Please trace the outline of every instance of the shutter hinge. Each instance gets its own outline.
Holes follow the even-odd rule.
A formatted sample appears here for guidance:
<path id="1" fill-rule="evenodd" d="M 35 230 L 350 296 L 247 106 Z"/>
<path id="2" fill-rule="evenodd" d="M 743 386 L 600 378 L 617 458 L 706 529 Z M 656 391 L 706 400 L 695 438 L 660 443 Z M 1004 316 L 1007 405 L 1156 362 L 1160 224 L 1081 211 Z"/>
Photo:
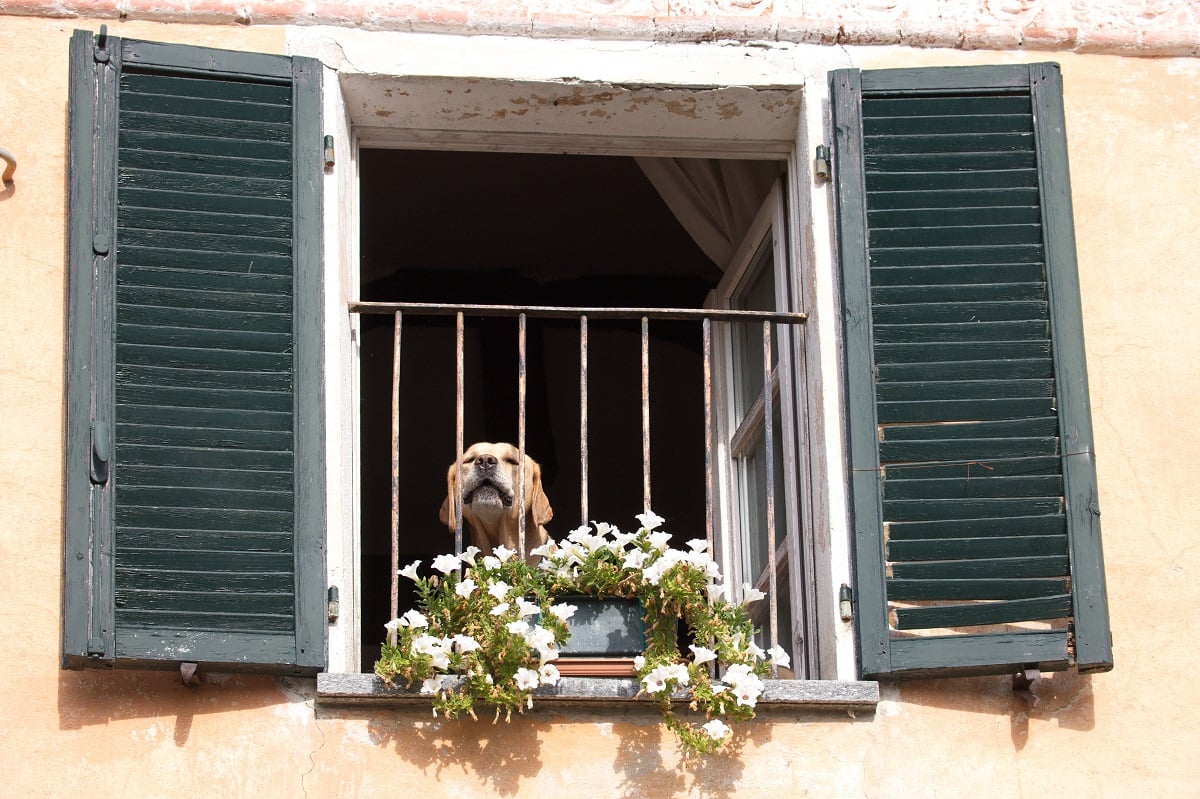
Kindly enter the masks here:
<path id="1" fill-rule="evenodd" d="M 87 655 L 91 658 L 103 658 L 105 655 L 105 642 L 103 638 L 99 637 L 92 637 L 88 639 L 87 648 Z"/>
<path id="2" fill-rule="evenodd" d="M 852 590 L 848 584 L 842 584 L 839 593 L 839 612 L 840 618 L 844 621 L 850 621 L 853 617 L 853 597 Z"/>
<path id="3" fill-rule="evenodd" d="M 814 174 L 817 179 L 821 181 L 828 181 L 831 175 L 830 162 L 830 154 L 828 146 L 819 144 L 816 148 L 814 164 Z"/>
<path id="4" fill-rule="evenodd" d="M 94 51 L 94 60 L 99 63 L 107 63 L 110 59 L 110 54 L 107 48 L 108 44 L 107 25 L 101 25 L 100 30 L 97 36 Z"/>
<path id="5" fill-rule="evenodd" d="M 340 609 L 339 592 L 337 586 L 330 586 L 328 590 L 327 601 L 327 608 L 328 620 L 331 622 L 336 622 L 340 614 Z"/>
<path id="6" fill-rule="evenodd" d="M 331 135 L 325 135 L 323 141 L 323 158 L 325 169 L 332 169 L 335 164 L 335 158 L 334 137 Z"/>

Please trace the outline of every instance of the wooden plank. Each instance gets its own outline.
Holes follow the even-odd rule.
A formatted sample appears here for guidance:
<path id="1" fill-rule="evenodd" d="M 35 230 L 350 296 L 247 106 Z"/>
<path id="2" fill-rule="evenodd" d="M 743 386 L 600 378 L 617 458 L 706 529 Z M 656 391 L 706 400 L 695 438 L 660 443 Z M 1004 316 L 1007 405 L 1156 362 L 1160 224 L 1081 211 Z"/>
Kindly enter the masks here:
<path id="1" fill-rule="evenodd" d="M 890 579 L 887 583 L 888 599 L 902 601 L 974 600 L 997 600 L 1042 597 L 1068 593 L 1070 580 L 1064 578 L 1013 579 L 1002 578 L 998 579 L 926 580 Z"/>
<path id="2" fill-rule="evenodd" d="M 1047 378 L 1008 380 L 930 381 L 930 380 L 896 381 L 878 385 L 880 401 L 915 401 L 932 398 L 939 400 L 954 400 L 1053 397 L 1055 388 L 1054 380 Z"/>
<path id="3" fill-rule="evenodd" d="M 1033 109 L 1028 94 L 1017 94 L 1005 95 L 990 93 L 977 95 L 972 94 L 943 96 L 918 95 L 914 96 L 868 96 L 863 99 L 864 115 L 871 117 L 898 116 L 916 116 L 1012 114 L 1030 115 Z M 875 78 L 868 78 L 869 84 Z"/>
<path id="4" fill-rule="evenodd" d="M 118 402 L 118 418 L 127 423 L 176 427 L 203 427 L 207 428 L 257 430 L 280 432 L 290 432 L 293 428 L 291 410 L 277 411 L 248 411 L 226 408 L 220 405 L 209 407 L 188 407 L 180 408 L 155 404 L 149 405 Z"/>
<path id="5" fill-rule="evenodd" d="M 184 468 L 172 466 L 146 466 L 122 464 L 120 468 L 122 481 L 133 485 L 150 486 L 171 485 L 175 486 L 218 487 L 239 488 L 252 485 L 258 490 L 291 490 L 293 486 L 292 472 L 285 470 L 276 471 L 265 469 L 249 470 Z"/>
<path id="6" fill-rule="evenodd" d="M 198 447 L 168 446 L 119 442 L 117 446 L 118 462 L 125 465 L 164 466 L 177 465 L 182 468 L 249 469 L 263 468 L 278 471 L 290 469 L 292 465 L 292 452 L 277 451 L 218 449 Z"/>
<path id="7" fill-rule="evenodd" d="M 868 206 L 877 192 L 917 192 L 955 190 L 979 190 L 1029 188 L 1038 186 L 1036 169 L 1006 169 L 981 172 L 898 172 L 891 173 L 869 172 L 865 175 Z"/>
<path id="8" fill-rule="evenodd" d="M 1046 318 L 1048 305 L 1045 301 L 976 301 L 966 302 L 943 303 L 927 307 L 914 307 L 910 305 L 883 305 L 873 308 L 873 318 L 876 324 L 917 324 L 1013 321 Z"/>
<path id="9" fill-rule="evenodd" d="M 879 402 L 877 411 L 880 424 L 913 423 L 939 421 L 948 422 L 985 419 L 1001 419 L 1017 417 L 1044 416 L 1055 411 L 1055 398 L 980 399 L 936 401 Z"/>
<path id="10" fill-rule="evenodd" d="M 235 213 L 218 213 L 188 209 L 138 207 L 127 204 L 127 197 L 121 212 L 122 224 L 149 229 L 168 231 L 180 231 L 196 233 L 216 233 L 270 238 L 291 238 L 291 218 Z"/>
<path id="11" fill-rule="evenodd" d="M 262 571 L 224 572 L 167 570 L 158 568 L 152 569 L 122 566 L 118 568 L 119 582 L 128 587 L 154 586 L 166 590 L 191 591 L 209 591 L 223 593 L 246 591 L 274 591 L 289 587 L 292 579 L 291 567 L 278 571 Z"/>
<path id="12" fill-rule="evenodd" d="M 867 143 L 873 153 L 884 154 L 975 153 L 1033 151 L 1034 140 L 1031 130 L 976 133 L 943 133 L 912 135 L 891 135 L 870 137 Z M 870 114 L 871 118 L 880 119 L 880 115 Z"/>
<path id="13" fill-rule="evenodd" d="M 194 268 L 176 263 L 172 266 L 132 264 L 128 258 L 117 269 L 118 280 L 130 286 L 189 289 L 205 291 L 223 291 L 227 292 L 244 291 L 261 294 L 290 295 L 293 287 L 290 275 L 282 275 L 252 272 L 239 274 L 223 271 Z"/>
<path id="14" fill-rule="evenodd" d="M 1028 359 L 962 361 L 958 362 L 878 364 L 878 377 L 881 382 L 911 382 L 921 379 L 937 381 L 1009 380 L 1046 378 L 1052 376 L 1052 364 L 1050 358 L 1026 358 Z"/>
<path id="15" fill-rule="evenodd" d="M 1040 557 L 1005 558 L 930 562 L 922 563 L 897 563 L 890 566 L 892 576 L 899 579 L 967 579 L 971 578 L 1012 579 L 1067 576 L 1069 572 L 1068 558 L 1064 556 L 1045 556 Z"/>
<path id="16" fill-rule="evenodd" d="M 1049 535 L 1066 534 L 1066 517 L 1058 513 L 1027 517 L 960 519 L 888 523 L 888 535 L 891 540 L 912 539 L 924 539 L 940 537 L 1013 536 L 1028 535 Z"/>
<path id="17" fill-rule="evenodd" d="M 278 162 L 290 162 L 291 147 L 289 141 L 262 141 L 251 138 L 200 136 L 194 135 L 189 128 L 186 132 L 164 131 L 146 131 L 134 129 L 128 129 L 121 132 L 122 147 L 133 151 L 234 157 L 246 159 L 261 159 Z M 122 201 L 129 199 L 122 196 Z"/>
<path id="18" fill-rule="evenodd" d="M 175 307 L 166 304 L 158 306 L 130 304 L 118 304 L 118 311 L 123 323 L 166 326 L 174 319 L 178 328 L 243 330 L 284 333 L 290 331 L 292 326 L 291 314 L 283 312 L 253 312 L 241 309 L 223 309 L 179 307 L 178 302 Z"/>
<path id="19" fill-rule="evenodd" d="M 203 630 L 254 633 L 275 633 L 292 632 L 294 625 L 294 613 L 266 614 L 244 612 L 240 613 L 210 613 L 199 614 L 189 609 L 173 611 L 162 610 L 150 611 L 127 609 L 118 609 L 116 615 L 119 628 L 143 627 L 161 630 Z M 208 662 L 212 655 L 206 652 L 203 661 Z M 122 650 L 124 656 L 133 654 Z M 173 654 L 177 654 L 177 650 L 172 650 Z"/>
<path id="20" fill-rule="evenodd" d="M 283 554 L 256 552 L 185 550 L 167 550 L 148 548 L 125 547 L 121 551 L 122 568 L 175 571 L 208 572 L 214 574 L 225 573 L 292 572 L 292 553 Z M 280 584 L 290 585 L 291 581 L 285 578 Z"/>
<path id="21" fill-rule="evenodd" d="M 923 425 L 880 426 L 880 441 L 947 441 L 973 439 L 1052 437 L 1058 433 L 1058 420 L 1053 416 L 953 423 L 938 423 Z"/>
<path id="22" fill-rule="evenodd" d="M 907 186 L 899 186 L 892 190 L 881 190 L 869 192 L 867 196 L 868 208 L 875 212 L 906 209 L 950 209 L 1037 206 L 1040 200 L 1036 184 L 1027 185 L 999 187 L 919 189 Z"/>
<path id="23" fill-rule="evenodd" d="M 290 531 L 188 529 L 122 526 L 118 532 L 118 546 L 147 549 L 169 549 L 189 548 L 198 550 L 264 552 L 282 554 L 291 554 L 293 546 Z M 220 586 L 209 586 L 217 590 Z"/>
<path id="24" fill-rule="evenodd" d="M 160 407 L 189 408 L 218 407 L 233 411 L 251 411 L 290 412 L 292 408 L 292 399 L 286 391 L 272 391 L 253 388 L 249 389 L 215 388 L 186 385 L 181 387 L 141 384 L 123 380 L 121 392 L 123 404 L 156 404 Z"/>
<path id="25" fill-rule="evenodd" d="M 139 424 L 118 419 L 117 431 L 125 444 L 160 444 L 182 449 L 191 448 L 243 449 L 276 452 L 289 452 L 292 444 L 292 430 L 275 431 L 227 428 L 177 427 L 164 425 Z"/>
<path id="26" fill-rule="evenodd" d="M 947 362 L 1010 361 L 1048 360 L 1051 356 L 1049 340 L 1029 340 L 1025 341 L 978 341 L 954 342 L 877 343 L 875 347 L 876 363 L 881 364 L 927 364 Z"/>
<path id="27" fill-rule="evenodd" d="M 145 485 L 134 482 L 123 482 L 119 489 L 119 499 L 132 509 L 143 507 L 158 507 L 170 504 L 191 510 L 220 511 L 243 511 L 273 513 L 291 513 L 293 504 L 293 493 L 290 487 L 282 490 L 278 489 L 261 488 L 251 479 L 240 489 L 233 489 L 223 486 L 210 487 L 204 486 Z"/>
<path id="28" fill-rule="evenodd" d="M 930 134 L 1024 132 L 1030 131 L 1032 127 L 1031 118 L 1028 114 L 986 114 L 972 115 L 957 115 L 873 117 L 864 114 L 863 125 L 864 136 L 867 140 L 868 152 L 875 137 L 902 135 L 926 135 Z"/>
<path id="29" fill-rule="evenodd" d="M 225 179 L 236 178 L 259 180 L 286 180 L 290 177 L 291 165 L 289 161 L 247 158 L 234 155 L 164 152 L 148 150 L 122 149 L 122 167 L 129 170 L 139 170 L 140 185 L 147 188 L 156 188 L 156 181 L 152 179 L 154 173 L 164 172 L 197 175 L 218 175 Z"/>
<path id="30" fill-rule="evenodd" d="M 219 613 L 282 615 L 291 615 L 294 609 L 294 598 L 292 592 L 245 592 L 229 593 L 206 591 L 181 591 L 156 587 L 145 589 L 123 587 L 116 592 L 117 613 L 165 611 L 190 612 L 198 616 Z"/>
<path id="31" fill-rule="evenodd" d="M 155 246 L 178 250 L 209 251 L 237 253 L 244 253 L 256 256 L 287 256 L 291 254 L 291 244 L 289 239 L 274 237 L 250 236 L 233 234 L 193 233 L 178 231 L 149 230 L 126 226 L 122 231 L 126 244 L 134 246 Z"/>
<path id="32" fill-rule="evenodd" d="M 278 197 L 241 197 L 202 192 L 182 192 L 130 185 L 121 190 L 121 202 L 127 206 L 150 208 L 169 208 L 178 211 L 193 211 L 227 213 L 231 212 L 251 215 L 291 220 L 291 204 L 287 199 Z"/>
<path id="33" fill-rule="evenodd" d="M 1041 243 L 1041 224 L 994 224 L 965 227 L 926 227 L 872 228 L 869 234 L 869 242 L 873 250 L 900 247 L 944 247 L 1037 245 Z"/>
<path id="34" fill-rule="evenodd" d="M 1040 341 L 1049 339 L 1049 322 L 1044 319 L 981 322 L 884 324 L 876 325 L 876 345 L 904 343 L 942 343 L 980 341 Z"/>
<path id="35" fill-rule="evenodd" d="M 291 200 L 292 183 L 284 180 L 183 172 L 166 172 L 129 168 L 122 168 L 118 175 L 118 184 L 121 189 L 141 189 L 171 192 L 204 194 L 234 198 L 242 197 Z"/>
<path id="36" fill-rule="evenodd" d="M 992 439 L 883 442 L 880 447 L 881 461 L 886 464 L 903 464 L 916 462 L 943 461 L 986 461 L 990 459 L 1033 458 L 1058 454 L 1058 437 L 1017 439 L 1007 438 Z"/>
<path id="37" fill-rule="evenodd" d="M 885 476 L 883 487 L 885 499 L 912 499 L 1015 496 L 1026 497 L 1062 496 L 1062 479 L 1057 475 L 990 476 L 988 471 L 982 469 L 982 475 L 968 476 L 960 471 L 960 475 L 952 478 L 894 479 L 890 474 Z"/>
<path id="38" fill-rule="evenodd" d="M 1046 515 L 1053 515 L 1064 511 L 1061 497 L 1020 497 L 1014 498 L 924 499 L 912 500 L 885 499 L 883 503 L 884 518 L 889 522 L 929 521 L 983 518 L 1003 518 Z"/>
<path id="39" fill-rule="evenodd" d="M 1014 244 L 1010 245 L 992 245 L 925 247 L 898 247 L 871 252 L 871 263 L 872 273 L 881 268 L 933 266 L 954 266 L 964 264 L 987 265 L 991 264 L 1038 263 L 1044 256 L 1042 245 L 1032 244 Z"/>
<path id="40" fill-rule="evenodd" d="M 225 370 L 290 373 L 290 355 L 229 350 L 216 351 L 206 348 L 195 348 L 117 343 L 117 356 L 123 363 L 131 365 L 148 365 L 184 369 Z"/>
<path id="41" fill-rule="evenodd" d="M 945 538 L 889 541 L 886 550 L 888 560 L 895 562 L 981 559 L 1056 555 L 1064 555 L 1067 551 L 1067 537 L 1063 535 L 1049 536 L 1036 536 L 964 538 Z"/>
<path id="42" fill-rule="evenodd" d="M 118 326 L 118 333 L 126 343 L 168 346 L 200 347 L 212 349 L 281 354 L 289 354 L 292 348 L 292 338 L 291 334 L 256 331 L 231 331 L 190 328 L 173 328 L 158 326 L 123 324 Z"/>
<path id="43" fill-rule="evenodd" d="M 179 97 L 217 99 L 231 101 L 265 103 L 277 105 L 291 103 L 291 85 L 245 80 L 235 81 L 206 78 L 193 75 L 174 73 L 150 73 L 133 71 L 123 74 L 121 84 L 123 91 L 133 94 L 166 95 Z"/>
<path id="44" fill-rule="evenodd" d="M 1044 301 L 1046 297 L 1045 283 L 1038 274 L 1036 280 L 1025 282 L 1009 280 L 991 283 L 974 282 L 954 284 L 941 283 L 929 285 L 909 285 L 890 287 L 873 287 L 872 294 L 873 302 L 882 305 L 895 305 L 915 303 L 1022 301 Z"/>
<path id="45" fill-rule="evenodd" d="M 932 629 L 1014 623 L 1067 618 L 1071 612 L 1070 594 L 1048 597 L 1008 600 L 961 605 L 938 606 L 896 609 L 894 627 L 899 630 Z"/>

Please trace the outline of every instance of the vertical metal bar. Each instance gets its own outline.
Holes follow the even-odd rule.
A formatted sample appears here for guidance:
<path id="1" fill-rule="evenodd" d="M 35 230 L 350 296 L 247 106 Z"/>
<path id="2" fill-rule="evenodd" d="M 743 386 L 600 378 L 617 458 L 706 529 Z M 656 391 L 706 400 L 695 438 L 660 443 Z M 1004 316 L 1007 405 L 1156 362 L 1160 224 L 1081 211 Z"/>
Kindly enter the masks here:
<path id="1" fill-rule="evenodd" d="M 391 414 L 391 570 L 390 619 L 398 619 L 399 591 L 399 408 L 402 313 L 397 311 L 394 317 L 393 363 Z M 391 631 L 389 643 L 395 646 L 395 633 Z"/>
<path id="2" fill-rule="evenodd" d="M 650 435 L 649 386 L 649 338 L 648 334 L 649 322 L 647 315 L 641 318 L 642 412 L 642 430 L 644 511 L 651 511 L 651 492 Z"/>
<path id="3" fill-rule="evenodd" d="M 770 323 L 764 321 L 762 329 L 763 341 L 764 403 L 764 455 L 766 475 L 766 496 L 768 563 L 769 631 L 770 647 L 778 645 L 778 613 L 775 499 L 772 362 L 772 332 Z M 772 666 L 772 676 L 777 676 L 778 667 Z"/>
<path id="4" fill-rule="evenodd" d="M 519 514 L 518 530 L 519 554 L 523 560 L 526 556 L 526 492 L 525 466 L 526 460 L 525 452 L 526 430 L 526 356 L 526 315 L 522 312 L 518 318 L 518 437 L 519 463 L 519 506 L 522 510 Z"/>
<path id="5" fill-rule="evenodd" d="M 465 335 L 463 314 L 460 310 L 456 315 L 456 451 L 455 460 L 457 472 L 455 483 L 454 514 L 455 524 L 455 555 L 461 555 L 463 551 L 463 520 L 462 515 L 463 493 L 463 472 L 462 455 L 464 451 L 464 429 L 465 423 L 464 400 L 464 347 Z"/>
<path id="6" fill-rule="evenodd" d="M 714 433 L 713 424 L 712 341 L 711 319 L 705 318 L 702 324 L 703 352 L 703 375 L 705 442 L 705 530 L 710 554 L 715 555 L 714 538 L 714 484 L 713 461 Z"/>
<path id="7" fill-rule="evenodd" d="M 589 517 L 588 496 L 588 467 L 589 463 L 588 444 L 588 320 L 586 315 L 580 315 L 580 453 L 581 489 L 581 525 L 587 525 Z"/>

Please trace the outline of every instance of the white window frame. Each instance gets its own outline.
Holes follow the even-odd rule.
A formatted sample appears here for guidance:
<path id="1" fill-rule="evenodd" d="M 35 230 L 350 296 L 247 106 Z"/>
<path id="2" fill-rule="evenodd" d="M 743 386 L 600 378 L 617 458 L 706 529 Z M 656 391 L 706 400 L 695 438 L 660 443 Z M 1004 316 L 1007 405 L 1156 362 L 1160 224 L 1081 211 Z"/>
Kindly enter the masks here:
<path id="1" fill-rule="evenodd" d="M 765 141 L 747 141 L 749 130 L 722 138 L 657 135 L 602 136 L 566 129 L 550 134 L 516 121 L 506 130 L 426 128 L 411 124 L 382 132 L 355 92 L 368 78 L 337 71 L 353 62 L 368 73 L 368 58 L 351 58 L 351 41 L 340 42 L 341 57 L 330 57 L 328 33 L 301 31 L 291 51 L 324 57 L 326 64 L 324 108 L 325 132 L 334 137 L 335 162 L 325 176 L 325 295 L 328 463 L 328 583 L 338 588 L 341 614 L 329 627 L 329 673 L 360 672 L 358 456 L 358 321 L 345 309 L 358 295 L 358 152 L 361 147 L 400 146 L 411 148 L 694 157 L 765 157 L 787 160 L 785 234 L 793 278 L 788 281 L 792 307 L 810 314 L 810 324 L 786 343 L 796 367 L 780 389 L 791 394 L 793 414 L 784 414 L 785 434 L 795 447 L 786 471 L 797 476 L 787 493 L 789 515 L 808 536 L 788 536 L 794 547 L 792 580 L 805 589 L 793 595 L 793 614 L 798 626 L 799 596 L 817 599 L 804 605 L 814 677 L 853 680 L 855 671 L 852 630 L 836 619 L 837 585 L 850 580 L 840 425 L 839 382 L 834 302 L 831 204 L 823 187 L 814 185 L 807 154 L 824 135 L 826 90 L 821 79 L 805 82 L 793 63 L 757 65 L 766 74 L 744 84 L 805 93 L 792 130 Z M 657 53 L 638 54 L 639 77 L 630 75 L 632 59 L 618 48 L 600 56 L 580 44 L 463 37 L 479 57 L 475 67 L 461 61 L 446 37 L 395 34 L 406 39 L 405 75 L 418 74 L 432 81 L 461 81 L 464 69 L 474 68 L 471 79 L 506 87 L 516 80 L 543 81 L 549 89 L 563 89 L 561 74 L 590 75 L 598 88 L 621 82 L 659 87 L 662 92 L 713 91 L 731 71 L 743 69 L 743 47 L 715 56 L 730 63 L 725 71 L 714 65 L 712 86 L 696 88 L 696 45 L 659 46 Z M 569 59 L 557 50 L 544 67 L 530 68 L 531 52 L 567 48 Z M 828 326 L 814 331 L 812 317 L 822 314 Z M 394 53 L 402 48 L 384 43 L 378 50 Z M 734 119 L 721 121 L 726 131 L 739 123 Z M 721 501 L 721 513 L 729 514 L 729 502 Z"/>

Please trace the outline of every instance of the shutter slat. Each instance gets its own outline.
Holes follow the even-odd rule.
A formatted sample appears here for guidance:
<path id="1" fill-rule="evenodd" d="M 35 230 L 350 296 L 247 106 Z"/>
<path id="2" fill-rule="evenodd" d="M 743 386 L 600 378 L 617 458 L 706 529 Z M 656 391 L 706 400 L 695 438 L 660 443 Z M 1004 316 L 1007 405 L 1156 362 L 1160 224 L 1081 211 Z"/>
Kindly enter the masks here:
<path id="1" fill-rule="evenodd" d="M 954 499 L 884 500 L 884 516 L 891 522 L 936 521 L 993 517 L 998 518 L 1032 516 L 1047 514 L 1057 514 L 1062 512 L 1062 500 L 1058 497 L 1013 497 L 994 498 Z"/>
<path id="2" fill-rule="evenodd" d="M 1007 497 L 1062 496 L 1062 478 L 1056 475 L 985 476 L 948 478 L 896 479 L 889 475 L 883 485 L 885 499 L 922 499 L 976 497 Z"/>
<path id="3" fill-rule="evenodd" d="M 1065 518 L 1060 512 L 1046 515 L 1015 517 L 963 518 L 904 522 L 892 521 L 887 522 L 887 536 L 891 540 L 926 539 L 938 537 L 965 537 L 1047 535 L 1064 534 L 1067 528 Z"/>
<path id="4" fill-rule="evenodd" d="M 925 539 L 890 541 L 887 546 L 887 554 L 890 560 L 897 562 L 907 562 L 1058 555 L 1065 555 L 1067 551 L 1067 539 L 1065 535 L 1053 536 L 1037 536 Z"/>
<path id="5" fill-rule="evenodd" d="M 274 615 L 250 613 L 198 613 L 190 608 L 173 611 L 157 611 L 118 609 L 116 615 L 120 628 L 132 630 L 142 628 L 165 630 L 240 632 L 260 635 L 266 633 L 290 633 L 294 631 L 295 620 L 292 612 Z M 118 631 L 119 638 L 123 632 Z"/>
<path id="6" fill-rule="evenodd" d="M 116 453 L 121 465 L 150 466 L 178 466 L 184 468 L 248 470 L 265 469 L 275 471 L 290 471 L 292 464 L 292 453 L 288 451 L 275 451 L 243 449 L 194 447 L 175 445 L 138 444 L 119 442 Z"/>
<path id="7" fill-rule="evenodd" d="M 116 600 L 119 615 L 126 606 L 135 606 L 143 611 L 191 611 L 198 614 L 228 613 L 241 615 L 245 608 L 252 605 L 264 615 L 273 616 L 286 616 L 292 614 L 294 599 L 291 593 L 251 592 L 241 592 L 233 594 L 209 592 L 194 592 L 155 588 L 146 590 L 125 588 L 117 591 Z"/>
<path id="8" fill-rule="evenodd" d="M 896 563 L 890 567 L 894 578 L 908 579 L 1020 578 L 1061 577 L 1069 574 L 1069 560 L 1067 556 L 1045 556 L 1041 557 L 1023 557 L 906 563 Z"/>
<path id="9" fill-rule="evenodd" d="M 881 424 L 915 423 L 936 421 L 951 422 L 975 420 L 996 420 L 1017 417 L 1046 416 L 1055 410 L 1055 400 L 1050 397 L 1035 397 L 1033 398 L 953 400 L 930 400 L 903 402 L 880 402 L 877 407 L 878 419 Z"/>
<path id="10" fill-rule="evenodd" d="M 130 566 L 122 566 L 117 569 L 119 583 L 131 589 L 146 587 L 152 589 L 197 592 L 260 592 L 283 591 L 292 579 L 291 567 L 278 571 L 245 571 L 233 572 L 173 570 L 158 568 L 142 568 Z"/>
<path id="11" fill-rule="evenodd" d="M 1006 577 L 1001 579 L 931 580 L 892 579 L 889 583 L 889 595 L 892 599 L 905 601 L 986 600 L 1015 599 L 1044 597 L 1067 593 L 1070 584 L 1066 578 L 1049 578 L 1015 579 Z"/>
<path id="12" fill-rule="evenodd" d="M 897 629 L 904 630 L 972 626 L 1052 619 L 1060 619 L 1070 614 L 1071 598 L 1069 593 L 1050 597 L 1011 600 L 964 605 L 952 605 L 922 608 L 899 609 L 895 611 Z"/>

